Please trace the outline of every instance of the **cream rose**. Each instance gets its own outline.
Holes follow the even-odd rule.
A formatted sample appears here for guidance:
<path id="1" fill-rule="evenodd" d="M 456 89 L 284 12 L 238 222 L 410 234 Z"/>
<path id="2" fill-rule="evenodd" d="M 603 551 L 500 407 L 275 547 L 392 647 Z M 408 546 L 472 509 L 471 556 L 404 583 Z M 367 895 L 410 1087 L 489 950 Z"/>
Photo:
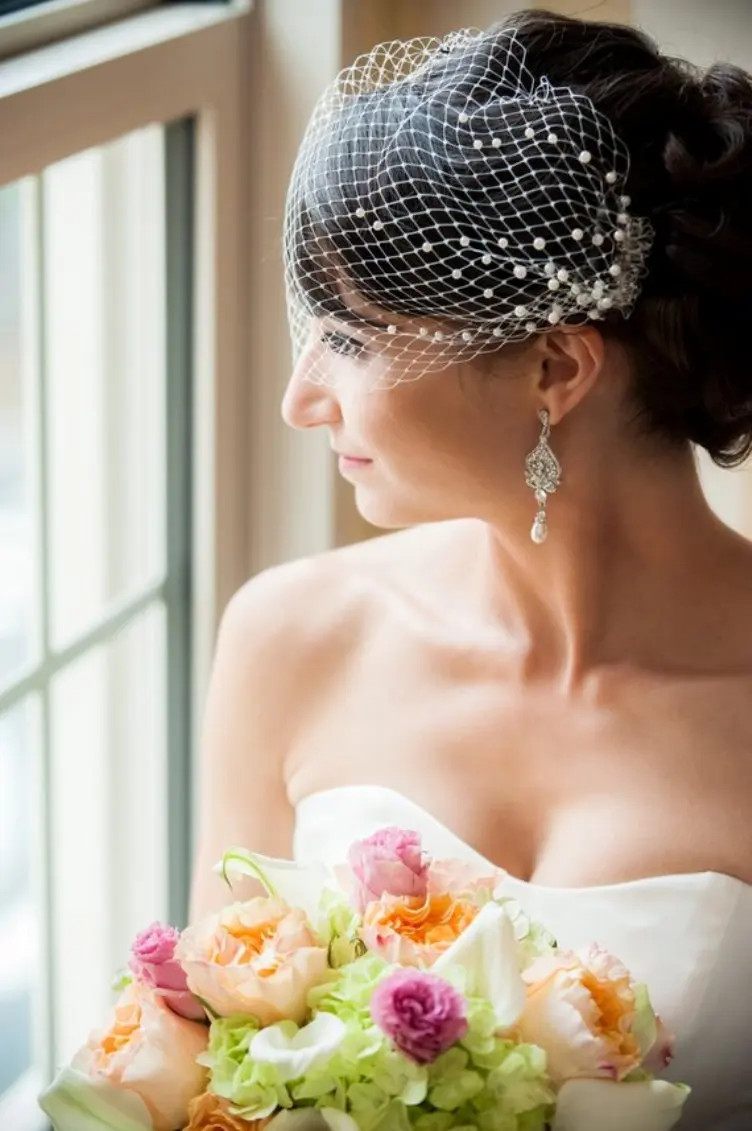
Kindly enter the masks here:
<path id="1" fill-rule="evenodd" d="M 291 908 L 280 898 L 257 898 L 244 903 L 236 903 L 224 909 L 221 913 L 185 930 L 174 955 L 185 971 L 190 990 L 219 1016 L 252 1015 L 263 1026 L 282 1020 L 292 1020 L 300 1024 L 305 1019 L 307 994 L 312 987 L 326 979 L 329 972 L 326 948 L 319 943 L 302 911 Z"/>

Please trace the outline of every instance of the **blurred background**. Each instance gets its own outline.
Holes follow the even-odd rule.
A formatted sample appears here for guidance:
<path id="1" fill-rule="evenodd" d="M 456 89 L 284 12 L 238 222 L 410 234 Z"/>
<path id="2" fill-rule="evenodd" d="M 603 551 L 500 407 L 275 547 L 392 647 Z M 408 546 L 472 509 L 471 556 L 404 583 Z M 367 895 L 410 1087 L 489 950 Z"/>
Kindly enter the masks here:
<path id="1" fill-rule="evenodd" d="M 494 0 L 278 0 L 159 4 L 151 0 L 0 0 L 0 959 L 0 1125 L 20 1131 L 43 1127 L 33 1098 L 54 1067 L 67 1060 L 108 1006 L 111 977 L 124 962 L 132 935 L 155 918 L 184 922 L 192 850 L 196 741 L 218 619 L 230 595 L 251 575 L 280 561 L 371 536 L 335 468 L 326 438 L 287 433 L 278 412 L 290 365 L 279 250 L 286 180 L 312 104 L 323 86 L 358 53 L 381 40 L 487 25 L 524 5 Z M 702 63 L 725 57 L 752 68 L 752 4 L 747 0 L 547 0 L 551 10 L 641 25 L 669 50 Z M 721 472 L 702 461 L 704 482 L 715 509 L 733 526 L 752 537 L 752 472 Z"/>

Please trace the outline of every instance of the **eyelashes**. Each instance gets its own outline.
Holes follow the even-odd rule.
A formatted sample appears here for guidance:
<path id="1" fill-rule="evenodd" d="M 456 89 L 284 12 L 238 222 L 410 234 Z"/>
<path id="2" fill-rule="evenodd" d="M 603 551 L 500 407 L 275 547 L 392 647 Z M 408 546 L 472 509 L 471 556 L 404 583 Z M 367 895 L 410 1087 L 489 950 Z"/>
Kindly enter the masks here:
<path id="1" fill-rule="evenodd" d="M 321 342 L 335 354 L 356 359 L 362 355 L 365 350 L 365 346 L 363 342 L 336 331 L 327 331 L 321 334 Z"/>

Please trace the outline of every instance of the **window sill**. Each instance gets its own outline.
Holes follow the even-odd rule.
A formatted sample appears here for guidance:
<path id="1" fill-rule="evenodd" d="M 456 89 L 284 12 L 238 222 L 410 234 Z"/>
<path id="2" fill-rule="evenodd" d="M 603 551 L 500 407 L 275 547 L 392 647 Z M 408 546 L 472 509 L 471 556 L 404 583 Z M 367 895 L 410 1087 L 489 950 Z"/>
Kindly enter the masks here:
<path id="1" fill-rule="evenodd" d="M 234 0 L 227 4 L 175 4 L 147 11 L 117 23 L 93 30 L 64 41 L 0 62 L 0 99 L 11 97 L 76 74 L 229 22 L 247 14 L 251 10 L 252 0 Z"/>
<path id="2" fill-rule="evenodd" d="M 123 19 L 136 12 L 155 6 L 155 0 L 46 0 L 46 2 L 0 17 L 0 60 L 19 55 Z"/>

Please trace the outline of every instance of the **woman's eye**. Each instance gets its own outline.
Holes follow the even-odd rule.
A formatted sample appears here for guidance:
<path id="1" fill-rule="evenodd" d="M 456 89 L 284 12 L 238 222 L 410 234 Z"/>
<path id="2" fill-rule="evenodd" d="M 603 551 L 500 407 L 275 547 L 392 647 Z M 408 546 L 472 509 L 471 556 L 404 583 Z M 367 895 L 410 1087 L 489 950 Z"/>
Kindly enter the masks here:
<path id="1" fill-rule="evenodd" d="M 343 356 L 355 358 L 359 356 L 365 348 L 363 343 L 356 339 L 347 336 L 335 331 L 329 331 L 322 334 L 321 341 L 333 352 Z"/>

